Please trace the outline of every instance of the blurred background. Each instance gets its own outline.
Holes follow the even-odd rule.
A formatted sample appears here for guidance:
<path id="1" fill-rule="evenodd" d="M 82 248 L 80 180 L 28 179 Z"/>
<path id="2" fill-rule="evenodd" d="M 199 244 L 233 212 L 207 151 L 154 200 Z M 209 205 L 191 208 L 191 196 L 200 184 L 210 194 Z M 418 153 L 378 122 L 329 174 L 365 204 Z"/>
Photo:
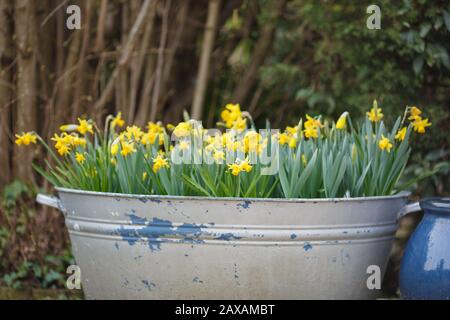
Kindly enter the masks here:
<path id="1" fill-rule="evenodd" d="M 243 109 L 251 112 L 257 123 L 263 126 L 267 117 L 275 128 L 294 124 L 306 113 L 335 120 L 343 111 L 349 111 L 353 118 L 363 117 L 376 98 L 388 122 L 402 113 L 406 105 L 417 105 L 434 124 L 425 135 L 416 135 L 412 142 L 414 151 L 405 175 L 410 177 L 433 171 L 433 176 L 413 186 L 414 198 L 450 195 L 449 143 L 450 137 L 450 2 L 445 0 L 362 1 L 272 0 L 60 0 L 0 0 L 0 298 L 80 298 L 82 293 L 65 290 L 66 267 L 74 263 L 62 214 L 35 204 L 35 196 L 38 191 L 52 192 L 51 187 L 31 169 L 31 162 L 43 163 L 49 157 L 40 146 L 18 149 L 14 144 L 14 133 L 34 130 L 48 141 L 61 124 L 72 123 L 80 116 L 94 118 L 100 126 L 104 115 L 121 111 L 126 121 L 143 126 L 149 121 L 161 120 L 165 123 L 178 123 L 184 109 L 209 128 L 215 125 L 222 107 L 229 102 L 240 103 Z M 416 216 L 402 219 L 383 287 L 386 296 L 393 297 L 397 294 L 397 275 L 403 247 L 418 221 Z M 371 3 L 381 7 L 381 30 L 369 30 L 366 26 L 367 8 Z M 65 10 L 74 4 L 80 8 L 80 29 L 70 30 L 66 24 L 73 15 Z"/>

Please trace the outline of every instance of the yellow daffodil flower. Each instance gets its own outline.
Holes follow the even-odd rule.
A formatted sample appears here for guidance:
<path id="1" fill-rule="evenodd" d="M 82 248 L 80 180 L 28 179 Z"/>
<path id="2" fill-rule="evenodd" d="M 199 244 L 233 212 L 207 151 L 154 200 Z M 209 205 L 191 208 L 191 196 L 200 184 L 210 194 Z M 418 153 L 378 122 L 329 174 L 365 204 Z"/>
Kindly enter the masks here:
<path id="1" fill-rule="evenodd" d="M 20 135 L 17 134 L 15 135 L 16 139 L 15 141 L 16 145 L 20 146 L 23 145 L 27 146 L 32 143 L 36 145 L 37 135 L 32 132 L 26 132 L 28 133 L 23 133 Z"/>
<path id="2" fill-rule="evenodd" d="M 336 129 L 341 129 L 339 130 L 345 129 L 346 125 L 346 121 L 348 114 L 348 112 L 344 112 L 339 118 L 337 122 L 336 123 Z"/>
<path id="3" fill-rule="evenodd" d="M 148 121 L 147 128 L 149 132 L 159 133 L 163 133 L 164 131 L 164 129 L 160 122 L 155 123 L 153 122 L 149 122 Z M 170 126 L 169 124 L 168 127 Z"/>
<path id="4" fill-rule="evenodd" d="M 407 129 L 406 127 L 401 128 L 403 129 L 398 130 L 397 134 L 395 135 L 395 139 L 399 141 L 403 141 L 406 135 Z"/>
<path id="5" fill-rule="evenodd" d="M 224 107 L 226 109 L 221 112 L 221 116 L 222 120 L 225 122 L 227 128 L 232 128 L 235 122 L 242 118 L 242 113 L 240 109 L 240 105 L 238 104 L 228 104 Z"/>
<path id="6" fill-rule="evenodd" d="M 158 135 L 158 134 L 153 131 L 148 131 L 150 132 L 144 133 L 142 135 L 141 140 L 141 144 L 145 145 L 154 144 Z"/>
<path id="7" fill-rule="evenodd" d="M 189 136 L 192 130 L 192 125 L 188 122 L 181 122 L 175 127 L 173 132 L 176 137 L 185 137 Z"/>
<path id="8" fill-rule="evenodd" d="M 317 127 L 313 126 L 314 127 L 306 127 L 306 122 L 305 125 L 306 129 L 304 129 L 304 134 L 306 138 L 318 138 L 318 131 Z"/>
<path id="9" fill-rule="evenodd" d="M 290 139 L 288 135 L 285 133 L 281 133 L 280 135 L 279 133 L 278 140 L 280 145 L 283 145 L 288 143 Z"/>
<path id="10" fill-rule="evenodd" d="M 296 135 L 298 132 L 298 126 L 293 127 L 287 126 L 285 132 L 286 130 L 287 134 L 292 135 Z"/>
<path id="11" fill-rule="evenodd" d="M 221 151 L 215 150 L 213 154 L 213 159 L 217 162 L 221 162 L 225 159 L 225 155 L 223 151 Z"/>
<path id="12" fill-rule="evenodd" d="M 167 159 L 160 155 L 157 156 L 157 157 L 153 159 L 153 165 L 152 169 L 154 173 L 156 173 L 162 168 L 168 168 L 170 167 Z"/>
<path id="13" fill-rule="evenodd" d="M 125 123 L 125 122 L 122 118 L 122 114 L 121 112 L 117 112 L 119 113 L 114 118 L 111 123 L 111 127 L 113 130 L 116 126 L 119 127 L 123 127 Z"/>
<path id="14" fill-rule="evenodd" d="M 373 106 L 371 110 L 369 110 L 371 111 L 366 113 L 368 118 L 371 122 L 380 122 L 383 117 L 382 109 L 377 107 L 379 106 L 378 105 L 376 100 L 374 100 Z"/>
<path id="15" fill-rule="evenodd" d="M 239 164 L 241 169 L 241 171 L 246 171 L 247 173 L 251 171 L 253 167 L 249 164 L 248 160 L 245 160 L 243 161 Z"/>
<path id="16" fill-rule="evenodd" d="M 128 140 L 132 140 L 133 139 L 137 141 L 140 141 L 141 138 L 144 133 L 142 131 L 138 126 L 134 125 L 132 126 L 128 126 L 126 129 L 126 133 L 125 131 L 124 135 Z"/>
<path id="17" fill-rule="evenodd" d="M 307 114 L 306 115 L 307 121 L 305 121 L 304 125 L 306 129 L 311 128 L 322 128 L 325 126 L 321 123 L 320 119 L 316 119 L 312 117 Z"/>
<path id="18" fill-rule="evenodd" d="M 382 136 L 378 144 L 379 148 L 382 150 L 386 150 L 387 152 L 391 152 L 390 151 L 393 146 L 389 139 L 383 135 Z"/>
<path id="19" fill-rule="evenodd" d="M 228 168 L 231 172 L 232 175 L 237 176 L 238 176 L 241 171 L 241 166 L 240 168 L 239 164 L 233 163 L 235 164 L 228 164 Z"/>
<path id="20" fill-rule="evenodd" d="M 410 117 L 407 119 L 412 121 L 416 120 L 420 120 L 422 112 L 420 109 L 415 106 L 414 106 L 409 109 Z"/>
<path id="21" fill-rule="evenodd" d="M 77 131 L 83 135 L 84 135 L 88 132 L 92 134 L 93 134 L 93 125 L 91 124 L 86 120 L 78 118 L 79 124 L 77 128 Z"/>
<path id="22" fill-rule="evenodd" d="M 289 140 L 288 144 L 290 148 L 296 148 L 297 144 L 297 138 L 295 137 L 290 137 Z"/>
<path id="23" fill-rule="evenodd" d="M 133 142 L 129 142 L 123 141 L 125 142 L 121 142 L 121 154 L 122 156 L 126 156 L 135 152 L 136 152 L 136 150 Z"/>
<path id="24" fill-rule="evenodd" d="M 116 142 L 112 144 L 111 147 L 110 152 L 111 150 L 111 155 L 115 156 L 118 153 L 119 149 L 119 144 L 120 143 Z"/>
<path id="25" fill-rule="evenodd" d="M 419 132 L 417 133 L 421 134 L 425 133 L 425 128 L 430 126 L 433 124 L 428 121 L 428 118 L 424 119 L 423 119 L 419 117 L 419 119 L 416 119 L 412 124 L 415 132 Z"/>
<path id="26" fill-rule="evenodd" d="M 182 140 L 181 142 L 180 140 L 179 146 L 180 150 L 185 150 L 189 149 L 190 145 L 191 144 L 187 141 Z"/>
<path id="27" fill-rule="evenodd" d="M 62 156 L 69 154 L 71 149 L 70 148 L 68 145 L 61 145 L 58 149 L 57 147 L 57 152 Z"/>
<path id="28" fill-rule="evenodd" d="M 75 157 L 76 161 L 81 164 L 82 163 L 87 159 L 85 157 L 84 154 L 77 152 L 76 151 Z"/>

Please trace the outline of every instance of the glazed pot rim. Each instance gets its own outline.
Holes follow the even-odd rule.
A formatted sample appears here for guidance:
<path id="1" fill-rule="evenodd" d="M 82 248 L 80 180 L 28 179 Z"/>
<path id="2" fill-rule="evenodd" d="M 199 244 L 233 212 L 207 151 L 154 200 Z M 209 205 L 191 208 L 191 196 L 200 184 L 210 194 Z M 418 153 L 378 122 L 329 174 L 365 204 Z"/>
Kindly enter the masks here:
<path id="1" fill-rule="evenodd" d="M 58 192 L 82 195 L 100 196 L 118 198 L 141 199 L 152 199 L 175 200 L 195 200 L 218 201 L 236 201 L 241 202 L 245 201 L 258 202 L 283 202 L 290 203 L 294 202 L 305 203 L 312 203 L 321 202 L 325 203 L 330 202 L 352 202 L 371 201 L 395 199 L 402 198 L 408 198 L 412 193 L 408 191 L 403 191 L 393 195 L 344 198 L 256 198 L 234 197 L 217 197 L 195 196 L 160 195 L 129 194 L 105 192 L 91 191 L 58 187 L 54 187 Z"/>
<path id="2" fill-rule="evenodd" d="M 432 198 L 427 198 L 421 201 L 420 202 L 420 206 L 423 210 L 427 210 L 435 212 L 444 213 L 450 213 L 450 197 L 430 197 Z"/>

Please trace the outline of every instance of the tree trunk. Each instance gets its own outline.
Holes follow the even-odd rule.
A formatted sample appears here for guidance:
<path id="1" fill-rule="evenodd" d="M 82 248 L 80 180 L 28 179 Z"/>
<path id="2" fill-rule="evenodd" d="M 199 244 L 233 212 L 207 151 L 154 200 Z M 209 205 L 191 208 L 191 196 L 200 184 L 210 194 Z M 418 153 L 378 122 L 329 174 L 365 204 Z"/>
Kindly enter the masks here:
<path id="1" fill-rule="evenodd" d="M 12 83 L 12 76 L 11 67 L 13 60 L 13 52 L 12 39 L 11 39 L 13 32 L 12 23 L 10 16 L 13 10 L 12 2 L 6 1 L 0 1 L 0 165 L 0 192 L 3 186 L 11 180 L 10 161 L 10 151 L 11 147 L 10 140 L 11 110 L 11 103 L 14 87 Z"/>
<path id="2" fill-rule="evenodd" d="M 220 0 L 210 0 L 208 7 L 208 15 L 204 33 L 204 36 L 200 61 L 197 79 L 197 84 L 195 88 L 191 117 L 197 120 L 201 120 L 204 100 L 206 92 L 210 63 L 210 58 L 214 43 L 214 39 L 216 31 L 220 5 Z"/>
<path id="3" fill-rule="evenodd" d="M 36 118 L 37 114 L 36 95 L 36 21 L 35 2 L 26 0 L 17 0 L 15 3 L 15 28 L 17 55 L 17 77 L 16 81 L 17 95 L 15 118 L 15 131 L 20 133 L 33 130 L 36 130 Z M 31 165 L 33 158 L 33 148 L 20 148 L 14 147 L 14 172 L 16 177 L 25 181 L 34 181 L 34 177 Z"/>
<path id="4" fill-rule="evenodd" d="M 250 64 L 240 82 L 237 86 L 233 95 L 236 103 L 243 103 L 255 84 L 258 78 L 259 67 L 262 65 L 271 48 L 273 41 L 276 21 L 283 12 L 286 5 L 286 0 L 274 1 L 274 6 L 270 20 L 262 29 L 261 35 L 256 45 L 250 60 Z"/>

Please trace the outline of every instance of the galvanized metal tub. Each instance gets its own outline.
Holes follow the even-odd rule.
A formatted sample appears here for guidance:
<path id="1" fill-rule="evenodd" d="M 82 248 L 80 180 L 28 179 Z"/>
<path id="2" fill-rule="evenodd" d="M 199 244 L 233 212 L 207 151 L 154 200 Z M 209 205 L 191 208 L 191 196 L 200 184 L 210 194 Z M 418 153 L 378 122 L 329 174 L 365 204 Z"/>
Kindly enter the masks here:
<path id="1" fill-rule="evenodd" d="M 59 208 L 64 214 L 76 261 L 81 270 L 82 286 L 86 297 L 90 299 L 367 299 L 376 298 L 381 291 L 367 288 L 368 266 L 378 266 L 383 276 L 400 215 L 419 210 L 417 203 L 406 205 L 408 193 L 378 197 L 330 199 L 255 199 L 133 195 L 92 192 L 57 188 L 59 198 L 38 194 L 38 202 Z"/>

